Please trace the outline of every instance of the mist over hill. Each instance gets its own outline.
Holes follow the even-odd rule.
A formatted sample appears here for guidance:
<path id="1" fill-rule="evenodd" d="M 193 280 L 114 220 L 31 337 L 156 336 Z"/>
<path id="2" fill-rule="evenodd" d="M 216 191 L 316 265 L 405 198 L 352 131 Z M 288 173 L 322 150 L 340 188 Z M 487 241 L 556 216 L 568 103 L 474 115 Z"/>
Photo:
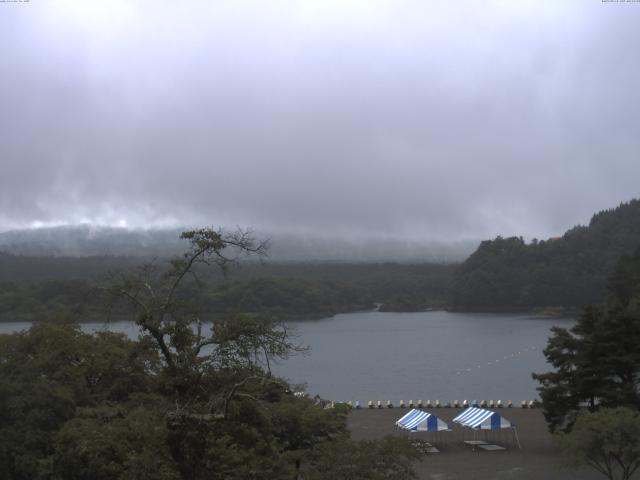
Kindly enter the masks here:
<path id="1" fill-rule="evenodd" d="M 78 225 L 15 230 L 0 233 L 0 251 L 19 255 L 42 256 L 97 256 L 104 255 L 127 256 L 158 256 L 163 257 L 178 254 L 184 250 L 186 244 L 179 238 L 180 232 L 186 228 L 160 229 L 129 229 L 118 227 L 98 227 L 87 225 Z M 384 262 L 388 261 L 408 263 L 430 262 L 455 263 L 463 261 L 476 247 L 479 242 L 474 240 L 463 240 L 448 242 L 408 239 L 402 239 L 398 237 L 355 239 L 325 236 L 321 237 L 308 234 L 275 234 L 268 232 L 255 232 L 257 238 L 270 240 L 269 257 L 272 261 L 353 262 Z"/>

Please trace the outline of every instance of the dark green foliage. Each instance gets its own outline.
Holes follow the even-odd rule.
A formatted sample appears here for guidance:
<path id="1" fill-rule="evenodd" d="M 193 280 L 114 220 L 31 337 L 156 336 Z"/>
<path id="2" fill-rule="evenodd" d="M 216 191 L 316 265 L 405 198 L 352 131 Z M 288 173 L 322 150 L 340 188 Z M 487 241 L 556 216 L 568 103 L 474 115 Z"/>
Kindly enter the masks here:
<path id="1" fill-rule="evenodd" d="M 588 227 L 578 226 L 568 231 L 560 238 L 538 241 L 527 244 L 519 237 L 504 238 L 499 237 L 492 241 L 484 241 L 472 255 L 459 267 L 454 276 L 451 301 L 453 308 L 459 310 L 528 310 L 538 307 L 558 306 L 578 308 L 601 301 L 606 292 L 606 279 L 621 256 L 630 254 L 640 243 L 640 200 L 633 200 L 614 209 L 601 212 L 594 215 Z"/>
<path id="2" fill-rule="evenodd" d="M 305 318 L 330 316 L 343 312 L 372 309 L 374 305 L 370 293 L 364 287 L 337 281 L 313 281 L 302 279 L 257 278 L 248 281 L 223 284 L 207 294 L 203 301 L 207 311 L 225 313 L 235 312 L 268 314 L 283 317 Z"/>
<path id="3" fill-rule="evenodd" d="M 534 378 L 542 384 L 539 390 L 546 418 L 552 431 L 556 429 L 570 429 L 581 405 L 585 404 L 590 408 L 624 406 L 640 409 L 640 297 L 639 293 L 640 252 L 640 248 L 631 256 L 622 257 L 610 279 L 611 290 L 606 306 L 586 308 L 576 325 L 570 329 L 554 328 L 544 353 L 555 370 L 544 374 L 534 374 Z"/>
<path id="4" fill-rule="evenodd" d="M 581 412 L 577 419 L 571 432 L 558 436 L 565 463 L 571 467 L 589 466 L 611 480 L 619 479 L 624 480 L 630 480 L 640 467 L 640 415 L 638 411 L 625 408 L 603 408 L 595 412 Z"/>
<path id="5" fill-rule="evenodd" d="M 310 460 L 303 469 L 303 478 L 311 480 L 333 480 L 338 479 L 361 480 L 408 480 L 416 477 L 411 466 L 411 462 L 419 459 L 421 455 L 417 451 L 406 438 L 387 437 L 383 440 L 376 442 L 371 441 L 355 442 L 346 440 L 339 442 L 328 443 L 312 455 Z"/>
<path id="6" fill-rule="evenodd" d="M 259 313 L 290 319 L 320 318 L 348 312 L 373 309 L 376 303 L 382 304 L 382 311 L 414 311 L 443 307 L 446 301 L 453 265 L 424 264 L 420 265 L 378 264 L 251 264 L 233 270 L 233 280 L 224 279 L 196 265 L 195 269 L 202 285 L 183 285 L 179 295 L 191 305 L 197 305 L 207 319 L 231 313 Z M 0 254 L 0 265 L 5 258 L 7 269 L 2 271 L 7 280 L 0 283 L 0 321 L 34 320 L 45 317 L 53 312 L 63 311 L 83 320 L 105 321 L 108 302 L 99 286 L 105 282 L 94 280 L 100 276 L 95 269 L 103 267 L 103 275 L 109 270 L 117 270 L 127 264 L 136 265 L 133 259 L 110 257 L 75 259 L 43 258 L 44 268 L 38 269 L 30 263 L 40 259 L 32 257 L 16 257 Z M 120 319 L 130 317 L 131 310 L 122 305 L 110 305 L 109 313 L 112 318 Z M 14 277 L 22 281 L 8 281 Z M 20 271 L 25 266 L 27 273 Z"/>
<path id="7" fill-rule="evenodd" d="M 178 480 L 180 476 L 171 458 L 167 444 L 167 429 L 165 425 L 165 417 L 166 406 L 151 396 L 140 396 L 135 401 L 122 404 L 100 404 L 99 406 L 80 410 L 74 418 L 64 424 L 55 437 L 54 452 L 50 460 L 54 477 L 73 480 L 109 480 L 113 479 L 142 480 Z M 154 403 L 160 403 L 161 409 Z"/>
<path id="8" fill-rule="evenodd" d="M 100 301 L 98 297 L 94 295 L 94 290 L 86 280 L 47 280 L 36 283 L 30 283 L 6 282 L 0 283 L 0 319 L 14 321 L 45 317 L 53 312 L 66 312 L 74 316 L 96 316 L 100 313 L 104 314 L 104 302 Z"/>
<path id="9" fill-rule="evenodd" d="M 224 255 L 229 251 L 258 252 L 261 247 L 245 234 L 230 235 L 208 229 L 184 233 L 191 246 L 183 256 L 173 260 L 165 270 L 152 263 L 113 283 L 108 292 L 128 302 L 143 335 L 137 342 L 112 333 L 84 334 L 77 325 L 64 320 L 37 322 L 28 332 L 0 336 L 0 478 L 11 480 L 122 480 L 147 479 L 172 480 L 247 479 L 274 480 L 307 477 L 321 465 L 331 465 L 335 472 L 352 471 L 354 459 L 360 464 L 361 478 L 410 478 L 412 453 L 393 442 L 360 444 L 349 441 L 343 409 L 325 409 L 322 400 L 296 396 L 286 382 L 271 375 L 269 362 L 302 350 L 290 340 L 285 327 L 267 317 L 239 315 L 218 318 L 210 329 L 201 321 L 196 304 L 189 301 L 189 292 L 197 291 L 198 282 L 193 270 L 197 263 L 214 263 L 224 268 L 235 258 Z"/>
<path id="10" fill-rule="evenodd" d="M 0 282 L 32 282 L 46 280 L 94 280 L 103 276 L 110 271 L 128 269 L 147 261 L 147 258 L 126 257 L 105 255 L 84 257 L 27 256 L 10 254 L 0 251 Z"/>
<path id="11" fill-rule="evenodd" d="M 42 469 L 47 469 L 56 435 L 60 428 L 75 416 L 77 409 L 109 401 L 126 401 L 131 393 L 149 391 L 154 380 L 150 376 L 156 362 L 156 353 L 118 334 L 104 333 L 93 336 L 82 333 L 77 326 L 60 320 L 55 322 L 45 322 L 35 325 L 26 333 L 0 336 L 0 455 L 0 471 L 6 479 L 36 479 Z"/>

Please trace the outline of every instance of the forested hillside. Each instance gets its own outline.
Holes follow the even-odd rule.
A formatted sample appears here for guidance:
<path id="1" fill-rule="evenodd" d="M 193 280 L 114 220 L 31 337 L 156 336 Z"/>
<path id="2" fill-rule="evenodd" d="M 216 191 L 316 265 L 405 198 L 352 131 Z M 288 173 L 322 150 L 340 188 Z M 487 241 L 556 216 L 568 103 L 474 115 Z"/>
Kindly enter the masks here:
<path id="1" fill-rule="evenodd" d="M 561 237 L 527 243 L 521 237 L 501 238 L 482 242 L 476 251 L 461 265 L 429 263 L 411 264 L 394 263 L 286 262 L 247 262 L 239 269 L 231 269 L 228 277 L 195 269 L 205 286 L 192 296 L 209 315 L 259 312 L 283 318 L 313 318 L 372 308 L 378 303 L 384 311 L 418 311 L 430 308 L 487 311 L 544 309 L 554 306 L 576 311 L 587 304 L 599 302 L 605 295 L 606 279 L 619 258 L 640 246 L 640 200 L 633 200 L 616 208 L 595 213 L 588 226 L 575 226 Z M 36 318 L 54 311 L 72 312 L 77 318 L 103 320 L 105 305 L 97 287 L 108 279 L 110 273 L 130 271 L 150 259 L 142 257 L 100 256 L 76 257 L 33 257 L 0 253 L 0 321 Z"/>
<path id="2" fill-rule="evenodd" d="M 374 308 L 376 303 L 382 304 L 382 309 L 393 311 L 414 311 L 444 306 L 448 293 L 448 287 L 455 265 L 428 264 L 408 265 L 389 263 L 374 264 L 316 263 L 255 263 L 246 263 L 239 269 L 231 269 L 227 277 L 201 269 L 197 272 L 203 288 L 185 293 L 191 301 L 199 303 L 202 312 L 212 316 L 231 313 L 260 313 L 287 319 L 309 319 Z M 135 257 L 85 257 L 81 258 L 16 256 L 0 253 L 0 321 L 28 320 L 41 318 L 54 312 L 65 311 L 80 320 L 105 321 L 107 311 L 115 318 L 125 317 L 127 312 L 109 309 L 100 288 L 117 272 L 126 273 L 138 267 L 146 259 Z"/>
<path id="3" fill-rule="evenodd" d="M 577 226 L 569 230 L 560 238 L 544 240 L 534 240 L 527 245 L 521 237 L 501 238 L 482 242 L 478 248 L 455 272 L 451 294 L 451 307 L 457 310 L 525 310 L 555 306 L 570 308 L 580 308 L 585 305 L 600 302 L 606 293 L 606 280 L 620 257 L 632 253 L 640 244 L 640 200 L 632 200 L 613 209 L 601 211 L 593 216 L 588 226 Z"/>

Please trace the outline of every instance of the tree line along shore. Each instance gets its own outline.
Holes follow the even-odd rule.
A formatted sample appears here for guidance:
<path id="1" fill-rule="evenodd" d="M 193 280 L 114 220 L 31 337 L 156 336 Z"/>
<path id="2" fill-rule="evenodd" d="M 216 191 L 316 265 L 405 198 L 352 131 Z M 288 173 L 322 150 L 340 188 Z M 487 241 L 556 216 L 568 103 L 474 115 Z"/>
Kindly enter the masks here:
<path id="1" fill-rule="evenodd" d="M 382 311 L 407 312 L 441 309 L 457 311 L 525 312 L 542 316 L 576 315 L 585 305 L 598 303 L 606 295 L 607 279 L 620 257 L 631 254 L 640 242 L 640 200 L 631 201 L 595 214 L 587 226 L 575 226 L 560 237 L 526 242 L 520 237 L 498 238 L 482 242 L 474 253 L 461 264 L 341 263 L 296 263 L 244 262 L 240 268 L 231 268 L 227 278 L 207 269 L 198 269 L 202 284 L 197 288 L 185 288 L 183 294 L 211 316 L 233 313 L 258 313 L 286 319 L 310 319 L 377 308 Z M 137 268 L 150 260 L 146 258 L 109 256 L 79 257 L 32 257 L 0 252 L 0 321 L 33 320 L 55 311 L 63 310 L 86 320 L 103 321 L 105 299 L 101 289 L 115 273 Z M 114 313 L 126 317 L 127 310 Z"/>

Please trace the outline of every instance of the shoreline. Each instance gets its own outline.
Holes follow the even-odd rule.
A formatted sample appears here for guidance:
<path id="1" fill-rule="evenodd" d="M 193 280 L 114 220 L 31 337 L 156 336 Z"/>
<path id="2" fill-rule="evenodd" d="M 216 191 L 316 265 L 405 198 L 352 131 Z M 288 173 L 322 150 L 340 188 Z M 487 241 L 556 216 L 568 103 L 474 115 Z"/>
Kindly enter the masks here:
<path id="1" fill-rule="evenodd" d="M 413 310 L 389 310 L 381 309 L 385 304 L 380 304 L 370 309 L 357 309 L 334 312 L 324 312 L 310 313 L 303 316 L 282 314 L 281 322 L 315 322 L 322 320 L 332 319 L 339 315 L 370 313 L 384 313 L 407 314 L 441 312 L 484 315 L 483 314 L 495 315 L 508 314 L 527 316 L 531 320 L 540 319 L 544 320 L 555 319 L 574 319 L 580 315 L 580 311 L 568 309 L 564 312 L 552 311 L 541 311 L 537 309 L 517 309 L 477 310 L 455 309 L 443 307 L 429 307 Z M 14 323 L 25 322 L 36 323 L 47 319 L 36 316 L 18 313 L 16 318 L 11 319 L 7 318 L 8 313 L 0 316 L 0 323 Z M 108 323 L 109 319 L 105 321 L 96 318 L 104 313 L 91 311 L 77 314 L 84 317 L 77 323 Z M 133 320 L 120 319 L 111 321 L 128 321 L 133 322 Z M 255 312 L 246 312 L 245 315 L 255 315 Z M 213 316 L 226 315 L 223 313 L 217 313 Z"/>
<path id="2" fill-rule="evenodd" d="M 450 422 L 454 417 L 464 410 L 460 408 L 432 408 L 427 410 L 449 424 L 453 432 L 441 432 L 437 434 L 424 432 L 412 433 L 395 428 L 395 422 L 406 413 L 407 409 L 365 409 L 350 410 L 347 419 L 348 428 L 354 440 L 368 440 L 379 439 L 389 435 L 409 436 L 432 443 L 440 452 L 428 455 L 414 465 L 418 478 L 426 480 L 506 480 L 510 479 L 537 480 L 596 480 L 603 477 L 594 470 L 587 469 L 569 470 L 563 467 L 559 452 L 553 436 L 549 433 L 541 409 L 509 408 L 495 409 L 516 426 L 521 449 L 510 442 L 510 433 L 505 431 L 485 434 L 477 433 L 477 439 L 486 435 L 488 442 L 506 447 L 504 451 L 474 451 L 462 441 L 473 438 L 473 431 Z"/>

